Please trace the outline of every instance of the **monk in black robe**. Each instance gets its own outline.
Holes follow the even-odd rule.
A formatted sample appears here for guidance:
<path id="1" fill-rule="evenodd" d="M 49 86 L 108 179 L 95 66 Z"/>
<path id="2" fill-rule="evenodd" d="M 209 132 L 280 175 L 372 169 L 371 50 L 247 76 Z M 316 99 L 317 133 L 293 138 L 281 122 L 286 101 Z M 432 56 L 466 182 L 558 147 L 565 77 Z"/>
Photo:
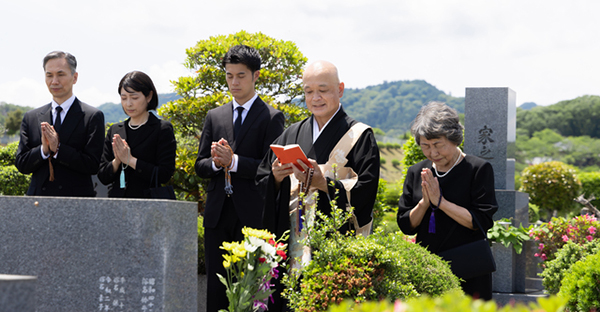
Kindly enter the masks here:
<path id="1" fill-rule="evenodd" d="M 353 208 L 360 227 L 372 221 L 372 213 L 378 187 L 380 164 L 379 152 L 373 132 L 370 128 L 363 132 L 346 156 L 347 162 L 344 167 L 350 167 L 356 174 L 357 181 L 351 189 L 347 191 L 342 182 L 325 176 L 319 166 L 325 164 L 329 159 L 331 152 L 339 141 L 357 121 L 347 115 L 341 105 L 340 99 L 343 95 L 344 85 L 339 79 L 337 69 L 333 64 L 321 60 L 307 67 L 303 75 L 303 82 L 307 107 L 311 111 L 312 116 L 291 126 L 273 143 L 281 145 L 299 144 L 314 169 L 310 185 L 319 194 L 316 209 L 326 214 L 331 213 L 330 201 L 337 197 L 337 207 L 344 209 L 348 201 L 346 192 L 350 192 L 350 204 Z M 257 181 L 265 197 L 265 207 L 263 215 L 263 225 L 279 237 L 290 228 L 290 190 L 293 186 L 291 175 L 298 181 L 307 181 L 308 166 L 301 161 L 297 163 L 304 169 L 299 169 L 291 163 L 281 164 L 273 152 L 269 151 L 258 168 Z M 349 225 L 345 224 L 340 229 L 341 233 L 349 230 Z M 276 304 L 272 309 L 278 311 L 282 309 Z M 297 242 L 290 241 L 289 247 Z"/>

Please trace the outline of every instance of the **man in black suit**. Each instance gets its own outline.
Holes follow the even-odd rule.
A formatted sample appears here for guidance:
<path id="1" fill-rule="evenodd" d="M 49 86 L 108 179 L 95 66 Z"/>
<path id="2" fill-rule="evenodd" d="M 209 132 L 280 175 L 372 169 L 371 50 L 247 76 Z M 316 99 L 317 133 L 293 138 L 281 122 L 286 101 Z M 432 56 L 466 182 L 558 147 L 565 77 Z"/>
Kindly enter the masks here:
<path id="1" fill-rule="evenodd" d="M 45 56 L 43 63 L 47 86 L 54 99 L 51 103 L 25 113 L 21 126 L 20 139 L 16 157 L 16 166 L 22 174 L 33 174 L 27 195 L 44 196 L 77 196 L 94 197 L 95 193 L 91 176 L 98 171 L 104 136 L 104 116 L 101 111 L 78 100 L 73 94 L 73 85 L 77 82 L 78 76 L 76 69 L 77 62 L 73 55 L 59 51 L 54 51 Z"/>
<path id="2" fill-rule="evenodd" d="M 233 101 L 211 110 L 207 114 L 201 136 L 198 154 L 195 166 L 196 173 L 202 178 L 210 178 L 204 215 L 206 264 L 207 274 L 207 311 L 212 312 L 228 308 L 228 300 L 225 292 L 226 288 L 219 280 L 216 273 L 226 277 L 226 272 L 222 264 L 224 251 L 218 248 L 225 241 L 243 241 L 241 230 L 244 226 L 262 229 L 263 198 L 259 193 L 255 184 L 255 177 L 257 168 L 272 142 L 282 133 L 284 126 L 284 115 L 262 101 L 255 92 L 255 84 L 260 74 L 261 60 L 257 50 L 244 45 L 239 45 L 231 48 L 224 57 L 222 64 L 225 69 L 228 88 L 233 97 Z M 233 192 L 226 195 L 226 168 L 229 173 Z"/>

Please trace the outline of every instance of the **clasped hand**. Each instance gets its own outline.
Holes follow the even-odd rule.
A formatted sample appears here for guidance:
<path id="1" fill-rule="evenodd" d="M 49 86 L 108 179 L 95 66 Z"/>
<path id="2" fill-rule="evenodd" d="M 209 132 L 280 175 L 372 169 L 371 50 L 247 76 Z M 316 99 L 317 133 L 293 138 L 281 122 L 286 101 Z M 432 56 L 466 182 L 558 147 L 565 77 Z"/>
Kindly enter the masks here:
<path id="1" fill-rule="evenodd" d="M 218 142 L 212 142 L 211 147 L 211 156 L 214 162 L 217 167 L 226 167 L 230 166 L 233 156 L 233 152 L 228 143 L 225 139 L 221 138 Z"/>
<path id="2" fill-rule="evenodd" d="M 42 148 L 45 155 L 53 154 L 57 152 L 59 143 L 59 137 L 53 126 L 46 122 L 41 122 L 42 140 Z"/>
<path id="3" fill-rule="evenodd" d="M 131 158 L 131 153 L 130 148 L 125 140 L 121 138 L 119 134 L 115 134 L 113 137 L 112 146 L 113 152 L 115 159 L 116 160 L 120 163 L 122 163 L 128 165 Z"/>
<path id="4" fill-rule="evenodd" d="M 421 176 L 422 182 L 421 182 L 423 198 L 422 199 L 422 203 L 428 207 L 432 204 L 437 206 L 440 202 L 440 188 L 439 184 L 438 179 L 433 176 L 431 169 L 425 168 L 421 170 Z"/>

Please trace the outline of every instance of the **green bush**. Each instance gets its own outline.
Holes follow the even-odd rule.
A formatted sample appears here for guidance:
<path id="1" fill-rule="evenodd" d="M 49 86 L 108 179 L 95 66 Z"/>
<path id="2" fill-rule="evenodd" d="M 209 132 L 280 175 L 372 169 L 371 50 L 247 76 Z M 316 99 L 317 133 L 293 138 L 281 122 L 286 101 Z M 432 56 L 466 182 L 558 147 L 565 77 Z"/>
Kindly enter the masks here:
<path id="1" fill-rule="evenodd" d="M 205 255 L 204 240 L 204 236 L 203 217 L 199 215 L 197 220 L 198 224 L 197 223 L 198 231 L 198 274 L 206 274 Z"/>
<path id="2" fill-rule="evenodd" d="M 376 228 L 374 229 L 382 231 L 385 234 L 391 234 L 400 231 L 399 227 L 397 223 L 397 212 L 393 211 L 389 211 L 391 212 L 385 212 L 380 225 Z"/>
<path id="3" fill-rule="evenodd" d="M 446 312 L 542 312 L 562 312 L 566 303 L 566 299 L 552 295 L 548 298 L 541 298 L 537 299 L 537 303 L 530 303 L 528 307 L 522 303 L 518 303 L 514 305 L 510 304 L 500 307 L 493 301 L 489 301 L 475 300 L 459 291 L 451 291 L 439 297 L 433 298 L 429 296 L 423 296 L 410 299 L 404 302 L 398 301 L 392 303 L 388 301 L 356 303 L 347 300 L 338 305 L 333 306 L 327 311 L 332 312 L 345 312 L 349 311 L 358 312 L 395 312 L 416 311 L 423 312 L 427 311 Z"/>
<path id="4" fill-rule="evenodd" d="M 31 175 L 22 175 L 13 164 L 8 166 L 0 166 L 0 195 L 25 195 L 28 189 L 31 179 Z"/>
<path id="5" fill-rule="evenodd" d="M 400 166 L 401 162 L 397 159 L 393 159 L 392 161 L 392 165 L 397 168 Z"/>
<path id="6" fill-rule="evenodd" d="M 383 149 L 387 149 L 388 145 L 388 143 L 378 142 L 377 143 L 378 147 L 380 150 Z"/>
<path id="7" fill-rule="evenodd" d="M 406 174 L 407 169 L 411 166 L 421 161 L 426 159 L 425 155 L 423 154 L 422 150 L 418 144 L 417 146 L 415 139 L 411 136 L 404 144 L 402 148 L 404 156 L 402 166 L 403 164 L 403 174 Z"/>
<path id="8" fill-rule="evenodd" d="M 583 261 L 579 261 L 573 264 L 570 272 L 566 274 L 558 294 L 557 295 L 570 298 L 567 304 L 567 309 L 572 312 L 577 311 L 600 311 L 600 253 L 596 254 L 587 256 Z"/>
<path id="9" fill-rule="evenodd" d="M 383 199 L 387 206 L 391 208 L 392 211 L 397 211 L 399 200 L 402 193 L 403 186 L 400 182 L 396 182 L 392 184 L 387 184 L 386 187 L 384 194 L 384 199 Z"/>
<path id="10" fill-rule="evenodd" d="M 533 224 L 540 220 L 539 209 L 540 208 L 536 205 L 531 203 L 529 203 L 528 208 L 529 218 L 529 222 Z"/>
<path id="11" fill-rule="evenodd" d="M 555 161 L 551 161 L 527 167 L 522 173 L 521 180 L 521 187 L 518 191 L 529 193 L 530 198 L 530 202 L 540 207 L 540 214 L 545 214 L 546 220 L 554 215 L 566 216 L 577 208 L 573 199 L 580 195 L 581 184 L 577 178 L 575 168 L 561 162 Z"/>
<path id="12" fill-rule="evenodd" d="M 547 262 L 543 271 L 543 272 L 538 275 L 543 278 L 543 285 L 545 290 L 551 294 L 555 294 L 559 292 L 561 282 L 566 274 L 570 272 L 570 269 L 573 264 L 591 254 L 597 254 L 600 250 L 600 240 L 593 240 L 583 245 L 579 245 L 571 241 L 567 242 L 564 246 L 557 251 L 555 259 Z"/>
<path id="13" fill-rule="evenodd" d="M 346 212 L 335 208 L 330 217 L 317 212 L 318 217 L 315 225 L 307 229 L 309 236 L 308 241 L 313 251 L 312 260 L 307 266 L 284 277 L 285 290 L 283 294 L 289 301 L 293 311 L 325 311 L 329 305 L 339 303 L 346 299 L 350 299 L 356 302 L 387 299 L 391 300 L 409 298 L 425 294 L 436 296 L 454 289 L 460 289 L 459 279 L 452 274 L 448 264 L 419 245 L 407 242 L 402 233 L 386 234 L 378 232 L 367 237 L 341 234 L 335 230 L 349 217 Z"/>
<path id="14" fill-rule="evenodd" d="M 382 157 L 380 157 L 380 164 L 382 165 L 386 164 L 386 159 Z"/>
<path id="15" fill-rule="evenodd" d="M 385 201 L 385 192 L 386 188 L 388 182 L 380 178 L 378 185 L 378 189 L 375 202 L 373 209 L 373 228 L 377 227 L 381 224 L 383 217 L 384 212 L 390 210 L 390 208 Z"/>
<path id="16" fill-rule="evenodd" d="M 582 185 L 582 192 L 585 196 L 587 198 L 591 197 L 591 195 L 594 195 L 596 199 L 590 202 L 596 207 L 600 207 L 600 172 L 583 172 L 578 174 L 578 178 Z"/>
<path id="17" fill-rule="evenodd" d="M 19 142 L 14 142 L 2 147 L 0 147 L 0 166 L 8 166 L 15 165 L 15 160 Z"/>

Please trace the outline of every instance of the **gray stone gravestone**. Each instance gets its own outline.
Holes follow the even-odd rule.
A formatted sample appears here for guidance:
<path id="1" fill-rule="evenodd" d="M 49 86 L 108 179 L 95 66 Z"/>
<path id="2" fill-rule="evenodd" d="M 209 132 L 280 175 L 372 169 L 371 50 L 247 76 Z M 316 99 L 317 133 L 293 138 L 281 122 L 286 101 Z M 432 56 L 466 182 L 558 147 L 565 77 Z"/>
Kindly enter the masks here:
<path id="1" fill-rule="evenodd" d="M 36 291 L 36 311 L 197 311 L 197 203 L 163 200 L 33 197 L 0 196 L 0 272 L 10 274 L 35 275 L 38 279 Z"/>
<path id="2" fill-rule="evenodd" d="M 0 311 L 8 311 L 31 312 L 35 312 L 35 291 L 36 277 L 32 276 L 10 275 L 0 274 Z"/>
<path id="3" fill-rule="evenodd" d="M 497 199 L 499 207 L 498 211 L 494 216 L 495 221 L 502 218 L 512 218 L 514 226 L 528 226 L 528 194 L 515 191 L 514 178 L 515 167 L 514 163 L 516 132 L 516 95 L 514 91 L 508 88 L 466 88 L 465 105 L 465 140 L 464 147 L 466 153 L 480 157 L 491 163 L 494 169 L 494 175 Z M 493 249 L 498 270 L 493 274 L 493 290 L 499 292 L 525 292 L 525 254 L 516 254 L 513 249 L 496 244 Z"/>

